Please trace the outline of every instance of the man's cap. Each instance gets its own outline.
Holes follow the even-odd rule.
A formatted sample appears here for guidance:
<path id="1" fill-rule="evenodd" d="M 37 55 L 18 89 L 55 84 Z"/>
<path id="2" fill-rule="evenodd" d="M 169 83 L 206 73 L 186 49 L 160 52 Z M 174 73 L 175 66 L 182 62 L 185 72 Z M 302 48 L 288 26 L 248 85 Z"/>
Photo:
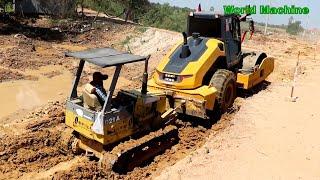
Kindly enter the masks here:
<path id="1" fill-rule="evenodd" d="M 95 80 L 99 79 L 104 80 L 108 79 L 108 75 L 105 75 L 100 72 L 94 72 L 93 75 L 93 79 Z"/>

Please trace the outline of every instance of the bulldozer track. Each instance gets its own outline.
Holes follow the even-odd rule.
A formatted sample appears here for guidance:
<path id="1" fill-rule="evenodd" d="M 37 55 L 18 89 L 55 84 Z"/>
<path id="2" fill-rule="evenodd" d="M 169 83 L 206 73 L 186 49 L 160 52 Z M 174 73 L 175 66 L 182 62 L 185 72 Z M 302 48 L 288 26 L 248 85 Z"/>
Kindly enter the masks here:
<path id="1" fill-rule="evenodd" d="M 124 142 L 113 148 L 110 152 L 106 152 L 103 157 L 102 162 L 103 166 L 105 170 L 109 170 L 110 168 L 114 171 L 121 174 L 125 174 L 130 171 L 131 171 L 136 167 L 143 165 L 145 165 L 149 162 L 151 162 L 153 158 L 166 150 L 170 148 L 178 142 L 178 131 L 177 127 L 171 125 L 164 128 L 154 132 L 152 132 L 138 139 L 133 139 Z"/>

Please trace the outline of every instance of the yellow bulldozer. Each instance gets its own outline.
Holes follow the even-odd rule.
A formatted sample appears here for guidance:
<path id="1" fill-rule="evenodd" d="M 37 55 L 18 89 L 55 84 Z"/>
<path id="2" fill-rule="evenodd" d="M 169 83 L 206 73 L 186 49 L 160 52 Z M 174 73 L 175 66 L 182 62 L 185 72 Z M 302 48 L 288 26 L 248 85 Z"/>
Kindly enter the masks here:
<path id="1" fill-rule="evenodd" d="M 178 142 L 178 130 L 176 126 L 172 125 L 178 114 L 185 114 L 198 117 L 200 121 L 211 119 L 212 113 L 216 111 L 222 113 L 232 106 L 239 88 L 250 89 L 264 80 L 274 69 L 274 58 L 268 57 L 265 53 L 243 52 L 241 46 L 241 29 L 240 22 L 247 21 L 247 16 L 229 15 L 221 15 L 203 12 L 192 12 L 188 17 L 187 32 L 183 33 L 183 41 L 179 42 L 163 59 L 156 68 L 154 73 L 149 80 L 148 75 L 148 57 L 140 56 L 122 52 L 109 48 L 92 49 L 79 52 L 70 52 L 65 55 L 80 59 L 78 70 L 74 81 L 72 90 L 66 106 L 66 124 L 70 127 L 72 132 L 67 141 L 67 148 L 76 153 L 81 151 L 99 158 L 105 168 L 116 169 L 120 172 L 126 172 L 152 158 Z M 85 85 L 79 96 L 78 85 L 85 62 L 93 64 L 102 68 L 109 67 L 115 67 L 112 81 L 106 93 L 106 97 L 103 103 L 99 102 L 93 86 Z M 142 86 L 141 90 L 121 90 L 116 94 L 114 94 L 121 69 L 123 65 L 140 61 L 145 63 Z M 254 29 L 253 21 L 250 21 L 250 30 Z"/>

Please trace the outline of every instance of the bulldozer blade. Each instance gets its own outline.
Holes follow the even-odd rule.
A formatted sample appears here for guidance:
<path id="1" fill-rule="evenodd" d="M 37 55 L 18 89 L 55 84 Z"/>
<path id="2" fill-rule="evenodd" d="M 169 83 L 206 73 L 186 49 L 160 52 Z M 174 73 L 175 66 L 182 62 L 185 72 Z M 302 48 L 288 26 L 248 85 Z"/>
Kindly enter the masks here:
<path id="1" fill-rule="evenodd" d="M 110 169 L 110 168 L 114 171 L 120 174 L 125 174 L 130 171 L 137 167 L 145 165 L 151 162 L 154 158 L 156 156 L 162 153 L 167 149 L 171 148 L 173 145 L 177 144 L 179 139 L 178 135 L 178 131 L 177 127 L 173 126 L 167 126 L 166 128 L 159 130 L 155 132 L 151 133 L 145 137 L 136 140 L 125 142 L 110 152 L 106 153 L 103 158 L 104 167 Z"/>

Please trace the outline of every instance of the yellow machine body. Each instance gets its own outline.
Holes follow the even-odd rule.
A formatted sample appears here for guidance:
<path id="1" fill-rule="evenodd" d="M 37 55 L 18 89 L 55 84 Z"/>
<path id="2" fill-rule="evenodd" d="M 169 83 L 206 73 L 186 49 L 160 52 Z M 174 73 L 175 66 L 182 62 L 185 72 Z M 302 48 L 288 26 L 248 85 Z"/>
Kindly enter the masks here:
<path id="1" fill-rule="evenodd" d="M 123 91 L 118 94 L 125 94 L 125 97 L 132 97 L 132 102 L 128 99 L 126 103 L 123 97 L 124 103 L 128 104 L 133 102 L 132 107 L 132 113 L 127 111 L 115 112 L 113 116 L 111 117 L 112 123 L 104 123 L 104 135 L 97 134 L 92 130 L 92 126 L 94 122 L 95 117 L 97 116 L 97 112 L 92 111 L 79 105 L 75 102 L 76 101 L 79 101 L 81 105 L 80 100 L 75 100 L 74 102 L 67 102 L 66 117 L 65 123 L 67 125 L 86 138 L 90 140 L 94 140 L 104 145 L 111 144 L 116 142 L 137 132 L 142 130 L 144 128 L 148 128 L 149 125 L 157 125 L 157 123 L 160 123 L 160 115 L 166 111 L 166 97 L 159 95 L 156 96 L 152 95 L 142 95 L 139 91 L 134 90 L 130 91 Z M 138 122 L 141 126 L 135 124 Z M 116 96 L 115 101 L 118 100 Z"/>
<path id="2" fill-rule="evenodd" d="M 148 82 L 148 90 L 153 93 L 163 93 L 173 98 L 172 106 L 174 107 L 176 112 L 182 113 L 186 113 L 186 114 L 198 117 L 206 118 L 206 110 L 213 110 L 216 90 L 214 87 L 206 86 L 202 86 L 198 88 L 194 89 L 180 90 L 182 89 L 176 89 L 168 87 L 164 87 L 157 84 L 156 83 L 152 78 Z M 166 104 L 166 109 L 169 109 L 170 104 L 168 101 Z"/>
<path id="3" fill-rule="evenodd" d="M 96 141 L 101 143 L 102 144 L 106 144 L 113 143 L 124 137 L 125 137 L 134 133 L 134 130 L 130 128 L 130 124 L 128 120 L 126 119 L 122 119 L 116 123 L 111 125 L 106 125 L 104 129 L 104 133 L 106 134 L 110 134 L 114 131 L 118 133 L 115 134 L 106 136 L 95 133 L 91 128 L 94 122 L 84 117 L 79 117 L 75 112 L 68 110 L 66 110 L 66 124 L 82 135 L 89 139 L 96 140 Z M 76 121 L 75 119 L 77 119 L 77 123 Z"/>
<path id="4" fill-rule="evenodd" d="M 256 67 L 253 67 L 253 72 L 245 73 L 241 72 L 237 73 L 237 82 L 238 86 L 242 88 L 247 90 L 260 83 L 263 81 L 273 72 L 274 68 L 274 58 L 270 57 L 266 57 L 266 58 L 262 60 L 261 64 Z"/>
<path id="5" fill-rule="evenodd" d="M 205 75 L 209 70 L 215 62 L 220 56 L 224 56 L 225 52 L 218 48 L 218 43 L 222 44 L 223 42 L 216 39 L 209 39 L 205 44 L 207 48 L 205 52 L 203 53 L 199 59 L 193 59 L 196 60 L 191 62 L 179 73 L 165 72 L 165 67 L 169 63 L 171 54 L 180 46 L 181 46 L 182 42 L 178 43 L 162 60 L 156 68 L 156 71 L 153 76 L 154 81 L 159 85 L 171 88 L 178 89 L 194 89 L 198 88 L 203 85 L 203 79 Z M 182 80 L 179 82 L 169 83 L 162 80 L 160 76 L 166 73 L 176 75 Z"/>
<path id="6" fill-rule="evenodd" d="M 178 43 L 162 60 L 157 67 L 152 77 L 148 82 L 148 91 L 152 93 L 161 93 L 165 94 L 172 99 L 171 107 L 176 109 L 177 112 L 203 118 L 208 118 L 207 112 L 214 110 L 215 102 L 217 94 L 217 89 L 209 84 L 204 84 L 204 79 L 206 75 L 215 64 L 219 58 L 225 57 L 225 51 L 217 46 L 225 44 L 221 41 L 213 38 L 211 38 L 206 41 L 206 49 L 200 57 L 188 63 L 181 72 L 177 73 L 169 72 L 166 71 L 166 67 L 170 62 L 170 58 L 178 48 L 182 46 L 182 42 Z M 270 57 L 265 57 L 259 65 L 252 67 L 252 71 L 246 72 L 239 71 L 235 74 L 236 78 L 236 82 L 239 88 L 249 89 L 266 79 L 274 69 L 274 59 Z M 164 78 L 165 75 L 169 77 L 174 77 L 177 81 L 166 81 Z M 184 102 L 183 106 L 180 105 Z"/>

